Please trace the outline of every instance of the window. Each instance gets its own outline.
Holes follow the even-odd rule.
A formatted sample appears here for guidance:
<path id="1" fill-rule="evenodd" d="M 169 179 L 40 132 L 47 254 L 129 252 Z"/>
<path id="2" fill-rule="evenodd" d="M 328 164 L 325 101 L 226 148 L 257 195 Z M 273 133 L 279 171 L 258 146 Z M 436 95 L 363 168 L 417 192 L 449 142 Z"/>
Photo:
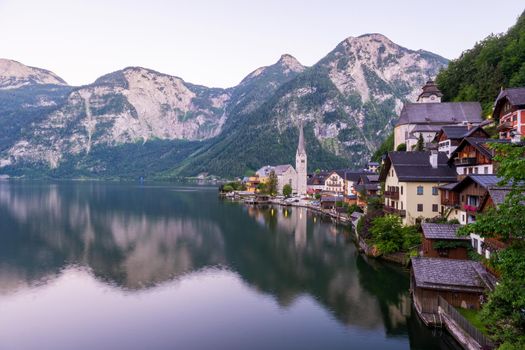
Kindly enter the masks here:
<path id="1" fill-rule="evenodd" d="M 422 212 L 423 210 L 423 204 L 417 204 L 417 210 L 418 212 Z"/>
<path id="2" fill-rule="evenodd" d="M 403 209 L 403 202 L 400 202 L 400 207 L 402 211 Z"/>
<path id="3" fill-rule="evenodd" d="M 463 174 L 467 174 L 467 168 L 463 168 Z"/>
<path id="4" fill-rule="evenodd" d="M 401 195 L 403 195 L 403 186 L 401 186 L 400 191 Z"/>
<path id="5" fill-rule="evenodd" d="M 438 212 L 438 205 L 437 204 L 433 204 L 432 207 L 432 211 L 434 212 Z"/>
<path id="6" fill-rule="evenodd" d="M 436 187 L 432 187 L 432 195 L 437 196 L 438 194 L 438 188 Z"/>
<path id="7" fill-rule="evenodd" d="M 474 173 L 477 174 L 478 174 L 478 168 L 476 168 L 478 167 L 474 168 Z"/>
<path id="8" fill-rule="evenodd" d="M 484 168 L 484 174 L 488 174 L 489 173 L 489 169 L 486 165 Z"/>
<path id="9" fill-rule="evenodd" d="M 417 189 L 417 195 L 423 195 L 423 186 L 418 186 Z"/>

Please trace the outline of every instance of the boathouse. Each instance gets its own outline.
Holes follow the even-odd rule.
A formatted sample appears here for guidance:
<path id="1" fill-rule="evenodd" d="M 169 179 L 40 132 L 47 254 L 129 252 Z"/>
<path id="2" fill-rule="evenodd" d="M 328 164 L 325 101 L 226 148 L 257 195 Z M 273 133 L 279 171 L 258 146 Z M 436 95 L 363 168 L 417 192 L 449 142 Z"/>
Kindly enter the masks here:
<path id="1" fill-rule="evenodd" d="M 496 280 L 479 262 L 468 260 L 461 260 L 441 258 L 419 257 L 415 257 L 411 259 L 411 291 L 413 295 L 414 304 L 418 313 L 426 324 L 431 324 L 438 312 L 438 297 L 440 296 L 453 306 L 462 308 L 479 309 L 484 295 L 488 290 L 493 290 Z"/>
<path id="2" fill-rule="evenodd" d="M 460 226 L 459 224 L 446 224 L 426 223 L 422 223 L 423 238 L 422 247 L 422 256 L 427 257 L 439 257 L 453 259 L 468 259 L 468 248 L 470 245 L 470 237 L 457 237 L 457 231 Z"/>

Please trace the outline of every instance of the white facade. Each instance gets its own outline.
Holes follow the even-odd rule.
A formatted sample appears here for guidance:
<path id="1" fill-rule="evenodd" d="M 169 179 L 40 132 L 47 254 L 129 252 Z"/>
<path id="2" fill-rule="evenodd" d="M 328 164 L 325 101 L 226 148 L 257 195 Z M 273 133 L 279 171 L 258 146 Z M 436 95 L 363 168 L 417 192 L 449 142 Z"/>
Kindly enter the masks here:
<path id="1" fill-rule="evenodd" d="M 324 191 L 328 192 L 337 193 L 344 193 L 345 181 L 337 172 L 332 172 L 325 180 L 325 182 Z"/>
<path id="2" fill-rule="evenodd" d="M 483 165 L 465 166 L 456 166 L 456 170 L 458 175 L 479 174 L 494 174 L 493 170 L 493 164 L 481 164 Z"/>
<path id="3" fill-rule="evenodd" d="M 296 169 L 297 173 L 296 178 L 297 190 L 297 194 L 301 195 L 305 195 L 307 192 L 307 156 L 304 144 L 303 126 L 301 122 L 299 133 L 299 140 L 297 149 L 296 154 Z"/>

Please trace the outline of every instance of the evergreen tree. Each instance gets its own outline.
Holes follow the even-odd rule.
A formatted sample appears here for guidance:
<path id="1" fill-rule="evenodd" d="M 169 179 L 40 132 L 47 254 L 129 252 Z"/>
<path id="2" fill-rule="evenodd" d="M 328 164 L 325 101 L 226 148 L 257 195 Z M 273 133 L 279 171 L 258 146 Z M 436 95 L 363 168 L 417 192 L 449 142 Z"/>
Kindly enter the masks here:
<path id="1" fill-rule="evenodd" d="M 283 191 L 282 191 L 284 196 L 286 197 L 290 197 L 292 193 L 292 186 L 288 184 L 287 184 L 283 186 Z"/>
<path id="2" fill-rule="evenodd" d="M 424 142 L 422 134 L 420 132 L 417 143 L 415 147 L 415 151 L 424 151 Z"/>
<path id="3" fill-rule="evenodd" d="M 268 181 L 266 185 L 266 189 L 268 194 L 273 195 L 277 194 L 278 184 L 278 179 L 276 174 L 274 170 L 272 170 L 269 175 L 269 177 Z"/>

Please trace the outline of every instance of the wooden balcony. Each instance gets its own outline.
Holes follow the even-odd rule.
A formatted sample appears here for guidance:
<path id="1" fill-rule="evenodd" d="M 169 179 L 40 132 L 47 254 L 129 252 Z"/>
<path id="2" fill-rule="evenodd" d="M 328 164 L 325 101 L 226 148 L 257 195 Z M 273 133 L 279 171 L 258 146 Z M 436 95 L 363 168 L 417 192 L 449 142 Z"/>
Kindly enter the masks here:
<path id="1" fill-rule="evenodd" d="M 405 217 L 406 215 L 406 211 L 404 210 L 397 209 L 393 207 L 388 206 L 384 206 L 384 212 L 387 214 L 392 214 L 397 215 L 401 217 Z"/>
<path id="2" fill-rule="evenodd" d="M 442 198 L 441 201 L 441 205 L 442 205 L 455 208 L 459 208 L 459 200 L 456 198 Z"/>
<path id="3" fill-rule="evenodd" d="M 458 158 L 454 159 L 454 164 L 457 166 L 476 165 L 477 161 L 476 157 L 467 157 L 463 158 Z"/>
<path id="4" fill-rule="evenodd" d="M 504 122 L 500 124 L 499 124 L 497 128 L 498 131 L 508 131 L 513 129 L 514 127 L 513 123 L 511 122 Z"/>
<path id="5" fill-rule="evenodd" d="M 387 198 L 397 200 L 399 199 L 399 191 L 384 191 L 384 197 Z"/>

